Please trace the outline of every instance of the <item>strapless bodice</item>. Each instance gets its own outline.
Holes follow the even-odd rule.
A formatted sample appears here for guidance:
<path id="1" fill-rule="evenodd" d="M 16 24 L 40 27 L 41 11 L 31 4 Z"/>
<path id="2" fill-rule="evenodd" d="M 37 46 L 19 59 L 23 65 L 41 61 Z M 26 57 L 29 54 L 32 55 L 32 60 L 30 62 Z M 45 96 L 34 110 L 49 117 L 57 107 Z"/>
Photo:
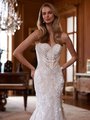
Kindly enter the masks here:
<path id="1" fill-rule="evenodd" d="M 41 66 L 41 62 L 44 66 L 44 64 L 51 68 L 52 68 L 57 64 L 59 63 L 61 48 L 63 47 L 59 44 L 55 44 L 55 45 L 51 47 L 48 43 L 37 43 L 36 46 L 36 53 L 38 62 L 38 66 L 40 64 Z"/>

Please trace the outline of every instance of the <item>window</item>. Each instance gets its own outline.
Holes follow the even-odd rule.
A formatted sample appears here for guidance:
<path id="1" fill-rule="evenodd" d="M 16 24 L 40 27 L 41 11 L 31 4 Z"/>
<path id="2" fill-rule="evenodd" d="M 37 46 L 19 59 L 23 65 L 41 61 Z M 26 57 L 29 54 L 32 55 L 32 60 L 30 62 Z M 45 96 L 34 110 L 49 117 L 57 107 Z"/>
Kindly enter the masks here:
<path id="1" fill-rule="evenodd" d="M 8 60 L 12 60 L 12 36 L 9 34 L 8 36 L 7 33 L 4 31 L 0 31 L 0 51 L 2 51 L 1 57 L 0 60 L 1 64 L 2 62 L 1 72 L 3 72 L 4 67 L 4 63 Z"/>
<path id="2" fill-rule="evenodd" d="M 67 32 L 70 38 L 71 39 L 74 46 L 75 50 L 77 49 L 77 19 L 75 15 L 73 16 L 74 15 L 67 17 Z M 74 64 L 67 68 L 67 82 L 73 82 L 74 78 L 74 74 L 76 71 L 76 61 Z M 67 62 L 69 60 L 71 56 L 68 50 L 67 51 Z"/>

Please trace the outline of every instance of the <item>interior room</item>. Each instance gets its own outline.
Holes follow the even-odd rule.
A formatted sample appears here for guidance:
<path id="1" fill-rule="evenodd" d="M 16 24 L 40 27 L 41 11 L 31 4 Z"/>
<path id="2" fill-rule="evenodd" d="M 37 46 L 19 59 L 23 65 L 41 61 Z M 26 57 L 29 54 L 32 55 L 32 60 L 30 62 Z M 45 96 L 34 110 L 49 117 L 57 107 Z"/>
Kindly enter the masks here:
<path id="1" fill-rule="evenodd" d="M 32 33 L 36 28 L 37 30 L 37 21 L 39 10 L 42 4 L 46 2 L 48 2 L 52 4 L 57 8 L 60 18 L 60 23 L 64 32 L 66 32 L 70 38 L 73 44 L 74 48 L 77 53 L 77 61 L 63 72 L 64 80 L 65 80 L 63 92 L 63 99 L 64 107 L 68 108 L 67 107 L 67 105 L 70 105 L 82 109 L 87 110 L 90 114 L 90 11 L 90 0 L 1 0 L 0 7 L 0 114 L 3 114 L 0 118 L 0 120 L 8 120 L 8 119 L 3 118 L 4 114 L 9 110 L 9 115 L 10 113 L 10 107 L 13 112 L 16 112 L 18 109 L 18 105 L 17 107 L 16 103 L 20 104 L 19 101 L 22 101 L 23 107 L 21 107 L 21 111 L 23 111 L 26 116 L 26 118 L 22 118 L 21 115 L 19 120 L 21 119 L 25 120 L 28 119 L 29 113 L 26 115 L 25 111 L 28 111 L 28 105 L 30 108 L 30 104 L 27 102 L 30 101 L 32 105 L 31 106 L 32 112 L 35 105 L 36 99 L 36 95 L 34 85 L 34 81 L 31 76 L 31 72 L 28 68 L 23 65 L 13 56 L 13 52 L 22 41 Z M 28 49 L 24 51 L 24 55 L 29 62 L 36 68 L 37 66 L 37 62 L 35 49 L 35 45 L 32 44 Z M 66 62 L 72 57 L 66 47 L 63 47 L 63 48 L 60 59 L 60 65 L 62 65 Z M 81 119 L 84 120 L 89 120 L 90 115 L 88 119 Z M 11 120 L 17 120 L 10 118 L 12 119 L 8 118 Z M 75 120 L 79 120 L 81 118 L 77 119 L 79 118 L 75 119 Z M 11 2 L 12 4 L 8 3 L 6 2 Z M 22 100 L 24 97 L 24 103 Z M 66 119 L 71 120 L 71 118 Z M 8 10 L 11 9 L 11 11 Z M 20 113 L 20 108 L 19 111 Z"/>

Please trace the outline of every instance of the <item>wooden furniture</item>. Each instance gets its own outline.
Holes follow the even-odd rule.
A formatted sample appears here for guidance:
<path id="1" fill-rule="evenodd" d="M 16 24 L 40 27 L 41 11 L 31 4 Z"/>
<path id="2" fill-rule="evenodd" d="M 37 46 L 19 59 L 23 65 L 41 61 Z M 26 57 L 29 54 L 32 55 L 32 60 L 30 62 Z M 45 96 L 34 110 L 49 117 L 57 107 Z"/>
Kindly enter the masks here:
<path id="1" fill-rule="evenodd" d="M 1 111 L 5 111 L 5 106 L 7 102 L 7 99 L 6 98 L 8 97 L 7 92 L 8 90 L 23 91 L 24 101 L 24 107 L 26 111 L 27 104 L 27 100 L 29 85 L 29 73 L 27 72 L 17 72 L 19 73 L 13 72 L 3 72 L 5 73 L 0 73 L 0 109 Z"/>
<path id="2" fill-rule="evenodd" d="M 78 94 L 79 92 L 88 93 L 86 94 L 90 93 L 90 73 L 76 73 L 76 80 L 74 88 L 75 86 L 75 98 L 78 98 Z"/>

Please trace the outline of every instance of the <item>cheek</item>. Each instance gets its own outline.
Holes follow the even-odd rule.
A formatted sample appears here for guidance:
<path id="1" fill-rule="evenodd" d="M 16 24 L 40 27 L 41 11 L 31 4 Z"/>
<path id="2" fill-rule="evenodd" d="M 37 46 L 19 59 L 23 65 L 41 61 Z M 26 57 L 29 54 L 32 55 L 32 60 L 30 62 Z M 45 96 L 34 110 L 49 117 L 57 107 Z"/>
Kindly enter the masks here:
<path id="1" fill-rule="evenodd" d="M 42 19 L 45 20 L 45 16 L 42 16 Z"/>
<path id="2" fill-rule="evenodd" d="M 51 17 L 53 19 L 56 17 L 52 14 Z"/>
<path id="3" fill-rule="evenodd" d="M 54 21 L 54 16 L 51 16 L 52 21 Z"/>
<path id="4" fill-rule="evenodd" d="M 41 17 L 44 19 L 42 20 L 45 20 L 45 16 Z"/>

